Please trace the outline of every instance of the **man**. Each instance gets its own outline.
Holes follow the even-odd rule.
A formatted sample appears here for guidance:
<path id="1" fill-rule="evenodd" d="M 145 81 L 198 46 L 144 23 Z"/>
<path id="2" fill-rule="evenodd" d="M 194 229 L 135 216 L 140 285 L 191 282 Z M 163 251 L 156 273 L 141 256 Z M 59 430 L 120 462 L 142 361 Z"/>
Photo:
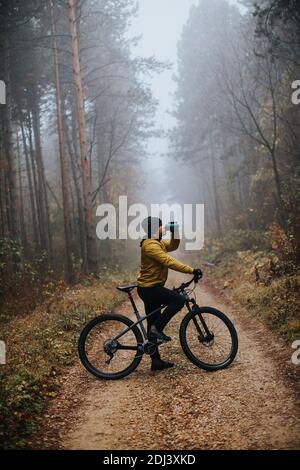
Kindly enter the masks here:
<path id="1" fill-rule="evenodd" d="M 164 287 L 166 281 L 168 276 L 168 268 L 187 274 L 197 274 L 200 278 L 202 275 L 201 269 L 195 269 L 171 257 L 168 252 L 174 251 L 179 247 L 180 240 L 174 238 L 174 230 L 171 229 L 172 236 L 171 240 L 162 240 L 162 236 L 166 233 L 166 228 L 162 224 L 161 219 L 154 217 L 149 217 L 143 221 L 142 226 L 147 236 L 141 243 L 141 268 L 137 283 L 138 283 L 138 294 L 143 301 L 145 306 L 146 316 L 158 308 L 158 311 L 147 318 L 149 339 L 156 344 L 158 339 L 163 342 L 170 341 L 170 337 L 164 334 L 163 330 L 174 315 L 181 310 L 185 303 L 184 298 L 178 293 Z M 157 344 L 154 353 L 151 357 L 152 361 L 151 370 L 160 370 L 171 367 L 175 364 L 161 360 Z M 162 314 L 159 308 L 163 305 L 168 305 Z"/>

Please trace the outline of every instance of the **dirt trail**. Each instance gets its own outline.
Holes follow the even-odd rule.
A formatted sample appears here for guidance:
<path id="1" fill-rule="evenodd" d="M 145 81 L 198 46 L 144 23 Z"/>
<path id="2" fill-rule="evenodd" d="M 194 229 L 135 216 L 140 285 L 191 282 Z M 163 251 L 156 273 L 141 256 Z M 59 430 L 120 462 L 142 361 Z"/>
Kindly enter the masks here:
<path id="1" fill-rule="evenodd" d="M 174 340 L 160 348 L 162 357 L 172 360 L 176 365 L 167 371 L 150 372 L 150 357 L 145 356 L 138 368 L 132 375 L 120 381 L 99 381 L 90 376 L 78 363 L 67 372 L 62 395 L 52 404 L 51 427 L 59 430 L 60 440 L 56 447 L 68 449 L 105 449 L 109 450 L 126 449 L 288 449 L 300 448 L 300 416 L 299 397 L 295 383 L 292 387 L 285 374 L 285 364 L 289 359 L 287 349 L 262 324 L 225 297 L 224 293 L 203 282 L 197 290 L 198 304 L 214 306 L 227 313 L 236 325 L 239 337 L 239 353 L 233 365 L 226 370 L 213 373 L 208 373 L 199 369 L 188 361 L 181 349 L 178 337 L 178 330 L 184 311 L 175 317 L 165 330 Z M 130 304 L 126 301 L 118 311 L 129 315 Z M 186 277 L 176 274 L 176 285 Z M 169 285 L 175 285 L 174 276 Z"/>

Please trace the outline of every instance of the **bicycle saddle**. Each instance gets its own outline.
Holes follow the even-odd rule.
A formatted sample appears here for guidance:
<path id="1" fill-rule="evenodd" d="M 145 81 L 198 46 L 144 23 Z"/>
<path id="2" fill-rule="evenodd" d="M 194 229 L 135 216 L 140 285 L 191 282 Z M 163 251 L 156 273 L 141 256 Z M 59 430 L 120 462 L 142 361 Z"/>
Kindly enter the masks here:
<path id="1" fill-rule="evenodd" d="M 133 289 L 137 287 L 137 285 L 130 285 L 128 286 L 121 286 L 117 287 L 117 289 L 123 292 L 130 293 Z"/>

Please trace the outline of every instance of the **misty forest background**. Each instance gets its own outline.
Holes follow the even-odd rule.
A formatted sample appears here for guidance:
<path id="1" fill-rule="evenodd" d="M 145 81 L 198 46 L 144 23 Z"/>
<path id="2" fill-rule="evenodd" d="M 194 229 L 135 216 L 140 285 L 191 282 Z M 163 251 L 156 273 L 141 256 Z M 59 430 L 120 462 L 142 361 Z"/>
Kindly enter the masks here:
<path id="1" fill-rule="evenodd" d="M 178 45 L 178 67 L 174 77 L 177 89 L 173 108 L 169 110 L 176 124 L 173 129 L 161 129 L 155 121 L 158 104 L 149 85 L 152 77 L 171 69 L 171 63 L 162 63 L 154 57 L 138 57 L 132 53 L 139 37 L 129 38 L 128 30 L 139 6 L 135 0 L 0 0 L 0 79 L 6 83 L 6 105 L 0 105 L 0 338 L 8 344 L 9 362 L 0 368 L 0 438 L 5 448 L 31 448 L 34 444 L 30 437 L 42 419 L 45 403 L 59 392 L 53 380 L 59 370 L 74 360 L 78 335 L 84 323 L 100 312 L 113 308 L 124 299 L 113 287 L 119 283 L 135 281 L 139 264 L 139 241 L 101 241 L 96 238 L 96 207 L 104 202 L 118 206 L 119 195 L 128 195 L 128 203 L 205 203 L 205 247 L 199 252 L 175 254 L 194 265 L 204 267 L 205 277 L 241 303 L 252 314 L 257 315 L 286 340 L 299 339 L 300 328 L 299 271 L 300 247 L 300 132 L 299 105 L 292 104 L 293 82 L 300 79 L 300 3 L 295 0 L 240 1 L 241 9 L 223 0 L 200 0 L 191 10 Z M 159 157 L 149 154 L 148 141 L 159 138 L 168 139 L 168 150 Z M 149 173 L 151 158 L 157 160 Z"/>

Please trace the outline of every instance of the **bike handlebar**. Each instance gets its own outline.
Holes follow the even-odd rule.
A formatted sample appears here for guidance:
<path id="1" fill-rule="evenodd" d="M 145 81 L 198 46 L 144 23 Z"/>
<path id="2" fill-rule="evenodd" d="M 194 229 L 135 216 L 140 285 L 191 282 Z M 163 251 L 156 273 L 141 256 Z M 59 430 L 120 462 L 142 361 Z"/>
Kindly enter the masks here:
<path id="1" fill-rule="evenodd" d="M 179 287 L 174 290 L 182 291 L 188 287 L 189 287 L 192 282 L 198 283 L 197 282 L 202 278 L 196 275 L 194 275 L 192 279 L 189 281 L 185 283 L 183 283 L 179 286 L 181 287 Z"/>

